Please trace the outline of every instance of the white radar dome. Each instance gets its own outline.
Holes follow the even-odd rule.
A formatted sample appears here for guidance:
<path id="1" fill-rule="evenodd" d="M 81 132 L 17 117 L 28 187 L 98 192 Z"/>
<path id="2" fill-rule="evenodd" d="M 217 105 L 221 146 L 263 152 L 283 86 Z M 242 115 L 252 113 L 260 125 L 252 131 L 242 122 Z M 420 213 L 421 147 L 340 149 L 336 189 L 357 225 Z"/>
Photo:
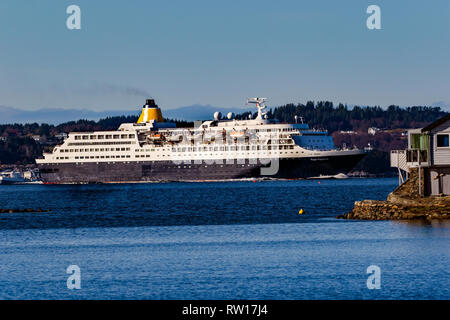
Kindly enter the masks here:
<path id="1" fill-rule="evenodd" d="M 227 117 L 229 120 L 233 119 L 235 115 L 234 114 L 233 112 L 229 112 L 227 115 Z"/>
<path id="2" fill-rule="evenodd" d="M 214 113 L 214 120 L 216 120 L 216 121 L 220 120 L 222 116 L 221 112 L 218 112 L 218 111 Z"/>

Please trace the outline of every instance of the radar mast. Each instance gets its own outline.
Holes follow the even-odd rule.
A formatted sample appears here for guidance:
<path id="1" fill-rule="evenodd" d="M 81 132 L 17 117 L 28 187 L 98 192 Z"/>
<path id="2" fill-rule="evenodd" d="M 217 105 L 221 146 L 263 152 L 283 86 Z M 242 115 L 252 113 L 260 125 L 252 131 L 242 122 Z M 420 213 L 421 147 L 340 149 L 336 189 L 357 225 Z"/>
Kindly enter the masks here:
<path id="1" fill-rule="evenodd" d="M 258 113 L 255 119 L 260 120 L 267 119 L 267 115 L 265 101 L 268 99 L 266 98 L 261 98 L 257 97 L 255 98 L 247 98 L 247 104 L 250 103 L 255 104 L 258 110 Z"/>

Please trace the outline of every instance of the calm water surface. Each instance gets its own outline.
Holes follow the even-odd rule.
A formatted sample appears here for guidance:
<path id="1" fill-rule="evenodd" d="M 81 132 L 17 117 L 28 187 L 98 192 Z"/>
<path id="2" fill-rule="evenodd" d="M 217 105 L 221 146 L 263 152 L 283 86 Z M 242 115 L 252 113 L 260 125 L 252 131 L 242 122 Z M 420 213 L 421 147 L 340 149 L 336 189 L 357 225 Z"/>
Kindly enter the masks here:
<path id="1" fill-rule="evenodd" d="M 445 223 L 422 224 L 381 221 L 344 221 L 333 218 L 352 209 L 353 201 L 365 199 L 384 199 L 396 186 L 397 179 L 349 179 L 345 180 L 322 180 L 205 183 L 167 183 L 161 184 L 50 186 L 38 185 L 0 186 L 0 208 L 44 208 L 52 212 L 0 214 L 0 299 L 7 299 L 449 299 L 450 275 L 448 269 L 450 258 L 450 226 Z M 82 290 L 68 290 L 66 268 L 73 263 L 81 268 Z M 381 268 L 381 290 L 368 290 L 366 268 L 374 264 Z M 297 214 L 300 209 L 305 211 L 304 215 Z"/>

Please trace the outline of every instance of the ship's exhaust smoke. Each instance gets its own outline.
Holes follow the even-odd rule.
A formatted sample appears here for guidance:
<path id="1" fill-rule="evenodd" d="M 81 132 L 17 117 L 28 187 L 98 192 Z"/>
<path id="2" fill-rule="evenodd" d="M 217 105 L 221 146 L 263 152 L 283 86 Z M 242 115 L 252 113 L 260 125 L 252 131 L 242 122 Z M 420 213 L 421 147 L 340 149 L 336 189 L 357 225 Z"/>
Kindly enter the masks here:
<path id="1" fill-rule="evenodd" d="M 138 97 L 143 97 L 147 98 L 153 96 L 147 91 L 139 88 L 127 86 L 122 86 L 106 84 L 101 85 L 94 85 L 87 88 L 80 90 L 85 93 L 96 95 L 118 95 Z"/>

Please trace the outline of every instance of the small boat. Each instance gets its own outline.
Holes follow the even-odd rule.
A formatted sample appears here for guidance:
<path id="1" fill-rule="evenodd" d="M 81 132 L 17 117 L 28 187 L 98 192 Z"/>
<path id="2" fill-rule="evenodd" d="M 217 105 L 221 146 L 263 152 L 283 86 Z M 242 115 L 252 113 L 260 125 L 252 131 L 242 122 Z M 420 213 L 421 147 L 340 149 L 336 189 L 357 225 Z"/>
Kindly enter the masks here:
<path id="1" fill-rule="evenodd" d="M 0 173 L 0 183 L 5 185 L 12 184 L 20 184 L 26 182 L 26 181 L 21 173 L 17 171 L 9 170 L 8 171 L 4 171 Z"/>
<path id="2" fill-rule="evenodd" d="M 346 179 L 349 177 L 345 174 L 343 173 L 339 173 L 335 175 L 320 175 L 315 177 L 311 177 L 308 179 Z"/>

